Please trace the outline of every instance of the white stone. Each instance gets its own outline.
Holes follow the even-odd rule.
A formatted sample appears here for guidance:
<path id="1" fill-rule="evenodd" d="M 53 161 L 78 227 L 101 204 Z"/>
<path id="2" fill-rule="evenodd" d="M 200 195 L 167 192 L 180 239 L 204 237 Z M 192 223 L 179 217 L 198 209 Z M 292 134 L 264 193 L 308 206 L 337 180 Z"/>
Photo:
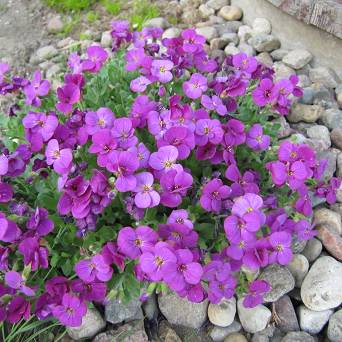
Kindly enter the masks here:
<path id="1" fill-rule="evenodd" d="M 196 28 L 197 35 L 198 34 L 204 36 L 209 43 L 212 39 L 213 39 L 218 37 L 218 33 L 216 29 L 215 28 L 210 26 L 205 26 L 207 27 Z"/>
<path id="2" fill-rule="evenodd" d="M 267 19 L 263 18 L 255 18 L 252 25 L 253 31 L 256 34 L 270 34 L 271 32 L 271 24 Z"/>
<path id="3" fill-rule="evenodd" d="M 314 125 L 306 130 L 308 137 L 314 139 L 322 141 L 324 148 L 324 149 L 328 149 L 331 145 L 330 133 L 328 128 L 322 125 Z"/>
<path id="4" fill-rule="evenodd" d="M 267 325 L 271 318 L 271 312 L 268 308 L 261 304 L 253 308 L 245 308 L 243 304 L 243 298 L 238 300 L 237 306 L 239 318 L 241 323 L 244 330 L 250 333 L 255 333 L 265 329 Z"/>
<path id="5" fill-rule="evenodd" d="M 45 60 L 50 59 L 58 54 L 58 53 L 57 49 L 53 46 L 51 45 L 47 45 L 49 46 L 45 46 L 38 49 L 36 53 L 37 58 L 41 61 Z"/>
<path id="6" fill-rule="evenodd" d="M 341 342 L 342 340 L 342 309 L 341 309 L 337 311 L 330 317 L 328 328 L 327 335 L 330 341 L 333 342 Z"/>
<path id="7" fill-rule="evenodd" d="M 252 28 L 250 26 L 246 25 L 243 25 L 239 27 L 238 31 L 238 35 L 240 42 L 247 42 L 252 36 Z"/>
<path id="8" fill-rule="evenodd" d="M 283 57 L 283 62 L 290 67 L 294 69 L 300 69 L 302 68 L 311 61 L 312 57 L 311 53 L 309 51 L 302 49 L 297 49 L 291 51 Z"/>
<path id="9" fill-rule="evenodd" d="M 223 7 L 227 5 L 229 5 L 229 0 L 210 0 L 205 4 L 209 7 L 215 10 L 218 10 Z"/>
<path id="10" fill-rule="evenodd" d="M 208 317 L 211 323 L 217 326 L 222 327 L 228 327 L 234 320 L 236 312 L 236 301 L 235 297 L 230 298 L 232 299 L 227 300 L 223 300 L 218 304 L 214 304 L 210 303 L 208 307 Z"/>
<path id="11" fill-rule="evenodd" d="M 53 33 L 58 33 L 62 31 L 64 27 L 64 24 L 60 16 L 58 15 L 57 15 L 48 20 L 47 27 L 48 32 Z"/>
<path id="12" fill-rule="evenodd" d="M 342 279 L 342 264 L 329 256 L 322 256 L 315 261 L 305 278 L 302 284 L 301 291 L 301 298 L 306 307 L 315 311 L 322 311 L 334 308 L 340 305 L 342 301 L 342 293 L 341 289 Z"/>
<path id="13" fill-rule="evenodd" d="M 323 328 L 328 321 L 330 317 L 333 313 L 333 310 L 315 311 L 309 309 L 303 305 L 301 305 L 298 309 L 298 316 L 301 329 L 302 330 L 307 332 L 311 334 L 318 334 Z"/>
<path id="14" fill-rule="evenodd" d="M 199 8 L 199 10 L 198 8 L 200 14 L 202 18 L 206 19 L 210 17 L 210 16 L 215 14 L 215 10 L 209 7 L 205 4 L 202 4 Z"/>
<path id="15" fill-rule="evenodd" d="M 324 67 L 318 67 L 309 70 L 309 76 L 312 82 L 322 84 L 328 88 L 336 88 L 338 84 L 340 81 L 338 77 L 334 71 L 332 69 Z"/>
<path id="16" fill-rule="evenodd" d="M 144 24 L 145 27 L 156 27 L 164 29 L 166 29 L 170 27 L 170 25 L 166 19 L 161 17 L 156 17 L 158 18 L 152 18 L 146 21 Z"/>
<path id="17" fill-rule="evenodd" d="M 221 8 L 218 14 L 220 16 L 226 20 L 229 21 L 235 21 L 240 20 L 243 14 L 243 13 L 240 7 L 236 6 L 225 6 Z"/>
<path id="18" fill-rule="evenodd" d="M 179 36 L 181 32 L 181 30 L 175 27 L 171 27 L 173 28 L 170 28 L 164 31 L 162 37 L 163 39 L 167 38 L 171 39 L 169 38 L 174 38 Z"/>
<path id="19" fill-rule="evenodd" d="M 240 52 L 240 50 L 236 47 L 233 45 L 230 45 L 226 46 L 226 47 L 224 51 L 226 55 L 226 56 L 233 55 L 234 55 Z"/>
<path id="20" fill-rule="evenodd" d="M 77 327 L 68 327 L 67 330 L 68 335 L 73 339 L 77 341 L 83 339 L 88 339 L 93 337 L 106 327 L 106 323 L 100 314 L 96 309 L 88 309 L 86 315 L 82 318 L 82 322 L 81 326 Z"/>
<path id="21" fill-rule="evenodd" d="M 113 42 L 112 38 L 111 33 L 110 31 L 104 31 L 101 36 L 101 46 L 105 48 L 108 48 L 112 47 L 112 42 Z"/>
<path id="22" fill-rule="evenodd" d="M 290 264 L 287 265 L 287 267 L 291 273 L 295 280 L 295 285 L 296 287 L 300 287 L 309 269 L 309 263 L 307 259 L 304 255 L 300 254 L 295 254 Z"/>

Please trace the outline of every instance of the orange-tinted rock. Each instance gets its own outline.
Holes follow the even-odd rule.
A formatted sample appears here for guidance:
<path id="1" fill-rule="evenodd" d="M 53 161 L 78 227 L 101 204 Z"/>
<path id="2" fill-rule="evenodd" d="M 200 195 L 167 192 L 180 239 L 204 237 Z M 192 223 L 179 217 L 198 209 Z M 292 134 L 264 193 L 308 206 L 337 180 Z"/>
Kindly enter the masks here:
<path id="1" fill-rule="evenodd" d="M 322 243 L 326 249 L 332 256 L 341 261 L 342 261 L 342 237 L 336 232 L 328 226 L 321 226 L 319 228 L 317 237 Z"/>

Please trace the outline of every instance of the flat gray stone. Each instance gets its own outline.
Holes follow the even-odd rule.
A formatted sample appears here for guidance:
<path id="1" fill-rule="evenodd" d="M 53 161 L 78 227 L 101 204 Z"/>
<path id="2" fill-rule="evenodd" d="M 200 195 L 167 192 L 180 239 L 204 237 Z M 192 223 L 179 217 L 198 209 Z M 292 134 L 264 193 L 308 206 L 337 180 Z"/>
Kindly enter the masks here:
<path id="1" fill-rule="evenodd" d="M 300 254 L 294 254 L 293 259 L 290 264 L 287 265 L 287 267 L 291 273 L 295 280 L 295 286 L 299 288 L 301 285 L 309 269 L 309 263 L 307 259 L 304 255 Z"/>
<path id="2" fill-rule="evenodd" d="M 133 299 L 127 303 L 123 303 L 117 299 L 111 301 L 105 305 L 105 315 L 106 321 L 111 322 L 109 323 L 115 324 L 120 323 L 124 321 L 126 322 L 138 319 L 142 319 L 143 315 L 141 307 L 141 303 L 138 298 L 137 299 Z"/>
<path id="3" fill-rule="evenodd" d="M 296 123 L 301 121 L 309 123 L 313 123 L 320 119 L 323 114 L 324 111 L 322 107 L 317 105 L 307 105 L 299 103 L 297 103 L 292 106 L 290 114 L 287 117 L 288 120 L 293 123 Z"/>
<path id="4" fill-rule="evenodd" d="M 309 262 L 313 262 L 314 261 L 318 258 L 322 251 L 322 244 L 318 239 L 314 238 L 308 241 L 306 246 L 302 253 L 308 260 Z"/>
<path id="5" fill-rule="evenodd" d="M 327 333 L 328 339 L 332 342 L 341 342 L 342 340 L 342 309 L 336 311 L 330 318 Z"/>
<path id="6" fill-rule="evenodd" d="M 301 69 L 311 61 L 312 57 L 311 53 L 309 51 L 302 49 L 291 50 L 287 55 L 284 56 L 282 60 L 285 64 L 294 69 Z"/>
<path id="7" fill-rule="evenodd" d="M 315 68 L 309 70 L 309 76 L 312 82 L 316 83 L 320 83 L 329 88 L 336 88 L 340 81 L 338 77 L 335 72 L 331 69 L 326 67 L 319 67 Z"/>
<path id="8" fill-rule="evenodd" d="M 280 341 L 282 342 L 315 342 L 315 339 L 311 335 L 306 332 L 301 331 L 299 332 L 291 332 L 287 333 L 285 337 Z"/>
<path id="9" fill-rule="evenodd" d="M 274 50 L 279 49 L 280 45 L 280 41 L 276 37 L 272 35 L 262 34 L 256 34 L 258 35 L 254 35 L 251 39 L 251 44 L 258 52 L 262 52 L 267 51 L 265 52 L 270 52 Z"/>
<path id="10" fill-rule="evenodd" d="M 309 309 L 303 305 L 302 305 L 298 307 L 298 316 L 301 329 L 302 330 L 307 332 L 311 334 L 317 334 L 322 330 L 332 314 L 333 314 L 333 310 L 315 311 Z"/>
<path id="11" fill-rule="evenodd" d="M 209 334 L 213 341 L 217 342 L 221 342 L 222 341 L 229 335 L 233 333 L 238 332 L 241 330 L 241 324 L 237 321 L 234 320 L 230 325 L 226 327 L 222 327 L 214 326 L 209 330 Z"/>
<path id="12" fill-rule="evenodd" d="M 279 299 L 274 303 L 276 312 L 280 320 L 279 324 L 277 324 L 277 326 L 282 332 L 296 331 L 300 330 L 296 314 L 291 300 L 289 296 L 285 295 Z"/>
<path id="13" fill-rule="evenodd" d="M 327 126 L 329 129 L 342 128 L 342 111 L 338 109 L 334 108 L 331 108 L 324 111 L 323 112 L 321 116 L 321 118 L 325 126 Z"/>

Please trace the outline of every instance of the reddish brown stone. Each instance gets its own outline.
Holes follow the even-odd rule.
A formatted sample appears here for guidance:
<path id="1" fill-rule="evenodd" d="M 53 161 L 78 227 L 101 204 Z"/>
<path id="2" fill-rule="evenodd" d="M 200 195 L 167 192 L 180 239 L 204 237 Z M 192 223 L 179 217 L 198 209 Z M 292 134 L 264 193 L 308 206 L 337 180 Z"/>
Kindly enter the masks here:
<path id="1" fill-rule="evenodd" d="M 276 313 L 279 319 L 279 322 L 277 322 L 277 327 L 284 332 L 295 331 L 296 331 L 300 330 L 296 314 L 291 300 L 289 296 L 285 295 L 284 296 L 277 300 L 274 304 Z"/>
<path id="2" fill-rule="evenodd" d="M 328 252 L 337 259 L 341 261 L 342 261 L 342 237 L 336 232 L 328 226 L 322 226 L 318 228 L 318 233 L 317 237 L 322 243 Z"/>

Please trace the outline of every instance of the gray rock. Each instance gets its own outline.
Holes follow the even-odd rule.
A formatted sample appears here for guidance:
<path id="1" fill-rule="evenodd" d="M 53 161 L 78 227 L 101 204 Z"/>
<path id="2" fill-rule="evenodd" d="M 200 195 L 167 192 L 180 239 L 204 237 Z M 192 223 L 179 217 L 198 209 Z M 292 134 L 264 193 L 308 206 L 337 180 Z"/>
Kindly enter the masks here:
<path id="1" fill-rule="evenodd" d="M 200 303 L 192 303 L 184 299 L 180 298 L 177 294 L 173 293 L 167 293 L 158 296 L 159 309 L 162 313 L 171 324 L 181 325 L 192 328 L 197 328 L 201 327 L 206 320 L 207 316 L 208 301 L 207 299 Z"/>
<path id="2" fill-rule="evenodd" d="M 177 28 L 173 27 L 171 28 L 170 28 L 164 31 L 163 35 L 162 36 L 163 39 L 168 38 L 174 38 L 179 36 L 181 32 L 181 30 Z"/>
<path id="3" fill-rule="evenodd" d="M 87 314 L 83 317 L 81 326 L 77 327 L 68 327 L 67 330 L 68 335 L 73 339 L 77 341 L 83 339 L 93 337 L 106 327 L 106 323 L 100 314 L 96 309 L 88 309 Z"/>
<path id="4" fill-rule="evenodd" d="M 170 342 L 182 342 L 182 341 L 175 331 L 172 328 L 169 323 L 165 320 L 163 320 L 159 325 L 158 334 L 161 341 Z"/>
<path id="5" fill-rule="evenodd" d="M 340 288 L 342 281 L 342 264 L 331 257 L 327 256 L 322 256 L 315 261 L 304 280 L 301 289 L 301 298 L 307 308 L 316 311 L 322 311 L 334 308 L 340 305 L 342 301 L 342 292 Z"/>
<path id="6" fill-rule="evenodd" d="M 313 139 L 320 140 L 321 140 L 324 146 L 324 149 L 328 149 L 331 145 L 330 134 L 328 128 L 322 125 L 316 125 L 307 129 L 306 134 L 307 132 L 308 137 Z"/>
<path id="7" fill-rule="evenodd" d="M 301 331 L 299 332 L 291 332 L 287 333 L 285 337 L 280 341 L 282 342 L 315 342 L 315 339 L 309 334 L 305 332 Z"/>
<path id="8" fill-rule="evenodd" d="M 306 87 L 310 87 L 312 84 L 308 76 L 304 74 L 299 74 L 298 77 L 299 81 L 298 84 L 299 86 L 304 88 Z"/>
<path id="9" fill-rule="evenodd" d="M 299 103 L 297 103 L 293 105 L 293 106 L 290 113 L 287 118 L 290 122 L 294 123 L 302 121 L 309 123 L 311 123 L 315 122 L 321 117 L 323 113 L 323 109 L 321 106 L 315 105 L 307 105 Z"/>
<path id="10" fill-rule="evenodd" d="M 122 303 L 119 299 L 116 299 L 111 301 L 105 305 L 105 315 L 106 321 L 111 322 L 109 323 L 115 324 L 120 323 L 124 321 L 126 322 L 138 319 L 142 319 L 143 315 L 141 307 L 141 302 L 137 299 L 133 299 L 126 304 Z"/>
<path id="11" fill-rule="evenodd" d="M 292 51 L 291 51 L 286 55 L 284 56 L 282 60 L 285 64 L 294 69 L 301 69 L 311 61 L 312 57 L 311 53 L 306 50 L 301 49 L 297 49 Z"/>
<path id="12" fill-rule="evenodd" d="M 275 329 L 274 325 L 270 325 L 263 330 L 254 334 L 251 340 L 251 342 L 269 342 L 269 339 L 273 337 L 276 327 Z"/>
<path id="13" fill-rule="evenodd" d="M 53 64 L 46 72 L 46 76 L 49 80 L 50 79 L 56 76 L 61 70 L 61 66 L 58 64 Z"/>
<path id="14" fill-rule="evenodd" d="M 272 35 L 262 34 L 256 34 L 258 35 L 254 35 L 251 39 L 251 44 L 258 52 L 262 52 L 267 51 L 265 52 L 270 52 L 279 48 L 280 46 L 280 40 Z"/>
<path id="15" fill-rule="evenodd" d="M 222 64 L 226 56 L 225 52 L 221 50 L 212 50 L 210 54 L 212 58 L 217 59 L 219 64 Z"/>
<path id="16" fill-rule="evenodd" d="M 310 68 L 309 75 L 311 81 L 316 83 L 320 83 L 329 88 L 336 88 L 340 81 L 338 77 L 332 69 L 325 67 L 319 67 L 311 69 Z"/>
<path id="17" fill-rule="evenodd" d="M 240 20 L 243 14 L 243 13 L 240 7 L 236 6 L 223 6 L 218 13 L 218 15 L 228 21 L 235 21 Z"/>
<path id="18" fill-rule="evenodd" d="M 325 208 L 322 208 L 314 210 L 314 221 L 316 225 L 327 225 L 338 233 L 339 235 L 342 234 L 342 232 L 341 215 L 329 209 Z"/>
<path id="19" fill-rule="evenodd" d="M 340 149 L 342 149 L 342 128 L 337 128 L 333 129 L 330 135 L 331 140 L 334 145 Z"/>
<path id="20" fill-rule="evenodd" d="M 225 20 L 221 17 L 215 15 L 211 15 L 209 18 L 209 22 L 214 25 L 217 24 L 224 24 L 225 22 Z"/>
<path id="21" fill-rule="evenodd" d="M 261 63 L 266 65 L 272 68 L 273 62 L 271 55 L 267 52 L 260 52 L 256 57 L 257 60 Z"/>
<path id="22" fill-rule="evenodd" d="M 230 298 L 232 299 L 227 300 L 223 300 L 218 304 L 216 304 L 210 303 L 208 307 L 208 317 L 210 322 L 215 325 L 221 327 L 227 327 L 232 324 L 234 320 L 236 312 L 236 301 L 235 297 Z"/>
<path id="23" fill-rule="evenodd" d="M 275 310 L 280 320 L 279 324 L 277 324 L 277 326 L 281 331 L 285 332 L 294 331 L 298 331 L 299 327 L 297 317 L 291 300 L 289 296 L 285 295 L 284 296 L 277 300 L 274 304 L 275 306 Z"/>
<path id="24" fill-rule="evenodd" d="M 317 153 L 316 156 L 318 160 L 324 160 L 324 159 L 328 161 L 327 166 L 324 172 L 323 177 L 329 179 L 334 176 L 335 171 L 336 173 L 337 159 L 338 155 L 337 154 L 338 150 L 334 149 L 329 149 L 329 150 Z"/>
<path id="25" fill-rule="evenodd" d="M 201 16 L 201 17 L 205 19 L 210 17 L 210 16 L 215 14 L 215 10 L 212 8 L 210 8 L 207 4 L 203 4 L 198 8 L 200 9 L 198 9 Z"/>
<path id="26" fill-rule="evenodd" d="M 243 335 L 240 333 L 233 333 L 229 335 L 225 338 L 224 342 L 248 342 L 247 338 Z"/>
<path id="27" fill-rule="evenodd" d="M 147 20 L 144 24 L 145 27 L 155 27 L 165 29 L 169 28 L 171 26 L 165 18 L 161 17 L 156 17 L 158 18 L 152 18 Z"/>
<path id="28" fill-rule="evenodd" d="M 149 320 L 151 320 L 155 318 L 157 318 L 159 310 L 158 307 L 156 294 L 154 293 L 148 297 L 146 301 L 142 303 L 142 308 L 145 315 Z"/>
<path id="29" fill-rule="evenodd" d="M 236 45 L 239 43 L 239 39 L 237 34 L 235 33 L 225 33 L 220 37 L 223 39 L 227 40 L 229 45 L 229 43 L 232 43 Z"/>
<path id="30" fill-rule="evenodd" d="M 252 36 L 252 29 L 251 27 L 246 25 L 243 25 L 239 27 L 238 32 L 238 36 L 240 41 L 243 42 L 247 42 Z"/>
<path id="31" fill-rule="evenodd" d="M 332 342 L 341 342 L 342 340 L 342 309 L 336 311 L 330 318 L 327 333 L 328 339 Z"/>
<path id="32" fill-rule="evenodd" d="M 273 60 L 278 61 L 282 61 L 282 60 L 289 52 L 289 50 L 280 48 L 281 49 L 277 49 L 271 52 L 271 57 L 272 55 Z"/>
<path id="33" fill-rule="evenodd" d="M 221 36 L 226 33 L 237 33 L 239 29 L 239 28 L 242 24 L 241 21 L 229 21 L 231 22 L 226 22 L 223 24 L 214 25 L 219 35 L 220 36 Z"/>
<path id="34" fill-rule="evenodd" d="M 238 332 L 241 330 L 241 324 L 237 321 L 234 320 L 229 326 L 225 327 L 221 327 L 215 326 L 210 329 L 210 333 L 209 334 L 213 341 L 217 342 L 221 342 L 222 341 L 229 335 L 233 333 Z"/>
<path id="35" fill-rule="evenodd" d="M 107 48 L 108 48 L 112 47 L 112 43 L 113 39 L 112 40 L 111 32 L 109 31 L 104 31 L 101 36 L 101 40 L 100 42 L 102 47 Z"/>
<path id="36" fill-rule="evenodd" d="M 253 31 L 253 33 L 258 34 L 270 34 L 271 32 L 271 25 L 270 21 L 264 18 L 255 18 L 252 25 Z"/>
<path id="37" fill-rule="evenodd" d="M 57 45 L 57 48 L 61 49 L 71 45 L 72 44 L 76 42 L 70 37 L 66 37 L 68 38 L 65 38 L 57 42 L 56 47 Z"/>
<path id="38" fill-rule="evenodd" d="M 342 128 L 342 111 L 334 108 L 331 108 L 324 111 L 321 118 L 325 126 L 326 126 L 330 129 L 338 128 Z"/>
<path id="39" fill-rule="evenodd" d="M 307 308 L 303 305 L 302 305 L 298 307 L 298 316 L 301 329 L 302 330 L 307 332 L 311 334 L 317 334 L 322 330 L 332 314 L 333 314 L 333 310 L 315 311 L 311 310 Z"/>
<path id="40" fill-rule="evenodd" d="M 215 10 L 215 11 L 220 9 L 225 6 L 229 5 L 230 1 L 228 0 L 210 0 L 205 4 L 209 7 Z"/>
<path id="41" fill-rule="evenodd" d="M 172 325 L 173 328 L 181 339 L 182 341 L 191 342 L 211 342 L 211 340 L 207 333 L 204 329 L 196 329 L 179 325 Z"/>
<path id="42" fill-rule="evenodd" d="M 300 254 L 294 254 L 293 259 L 290 264 L 287 265 L 287 267 L 291 273 L 295 280 L 295 285 L 296 287 L 300 287 L 309 269 L 309 263 L 307 259 L 304 255 Z"/>
<path id="43" fill-rule="evenodd" d="M 314 261 L 318 258 L 321 253 L 322 249 L 322 244 L 318 239 L 314 238 L 308 241 L 306 246 L 302 253 L 308 260 L 309 262 L 313 262 Z"/>
<path id="44" fill-rule="evenodd" d="M 336 99 L 338 104 L 339 108 L 342 108 L 342 84 L 341 84 L 337 86 L 335 90 Z"/>
<path id="45" fill-rule="evenodd" d="M 295 285 L 295 281 L 290 271 L 285 267 L 281 266 L 277 264 L 273 264 L 266 267 L 262 272 L 259 278 L 266 280 L 270 284 L 272 288 L 264 297 L 265 302 L 274 302 L 293 289 Z"/>
<path id="46" fill-rule="evenodd" d="M 210 49 L 213 50 L 224 49 L 230 42 L 229 40 L 222 37 L 218 37 L 220 38 L 215 38 L 210 41 Z"/>
<path id="47" fill-rule="evenodd" d="M 47 25 L 47 29 L 49 33 L 58 33 L 62 31 L 64 27 L 64 24 L 60 16 L 61 15 L 56 15 L 49 19 Z"/>
<path id="48" fill-rule="evenodd" d="M 243 42 L 239 44 L 238 49 L 242 52 L 248 55 L 248 56 L 252 56 L 255 55 L 255 51 L 253 47 L 248 44 L 244 42 Z"/>
<path id="49" fill-rule="evenodd" d="M 322 106 L 327 109 L 336 107 L 334 96 L 332 89 L 329 89 L 323 85 L 319 83 L 314 83 L 312 84 L 313 94 L 313 102 L 314 104 L 318 104 Z"/>
<path id="50" fill-rule="evenodd" d="M 283 116 L 280 116 L 280 117 L 272 121 L 274 123 L 280 125 L 280 127 L 278 133 L 278 138 L 283 138 L 287 137 L 291 134 L 292 130 L 289 124 Z"/>
<path id="51" fill-rule="evenodd" d="M 240 298 L 237 303 L 238 313 L 241 324 L 244 330 L 250 333 L 255 333 L 262 330 L 266 328 L 267 325 L 271 318 L 271 312 L 268 308 L 261 304 L 253 308 L 245 308 L 243 304 L 243 298 Z"/>
<path id="52" fill-rule="evenodd" d="M 36 52 L 36 60 L 38 63 L 43 61 L 46 60 L 50 59 L 58 54 L 58 50 L 53 46 L 52 45 L 48 45 L 38 49 Z"/>
<path id="53" fill-rule="evenodd" d="M 282 62 L 275 62 L 273 66 L 273 68 L 275 72 L 274 77 L 276 81 L 280 81 L 279 80 L 284 78 L 288 78 L 296 72 L 291 68 L 287 66 Z"/>
<path id="54" fill-rule="evenodd" d="M 226 55 L 227 56 L 236 54 L 240 52 L 240 50 L 236 47 L 233 45 L 230 45 L 226 46 L 226 47 L 224 51 Z"/>
<path id="55" fill-rule="evenodd" d="M 124 342 L 148 342 L 148 338 L 144 329 L 144 324 L 142 320 L 136 320 L 125 324 L 121 326 L 115 330 L 110 330 L 96 336 L 93 340 L 93 342 L 119 342 L 117 341 Z"/>
<path id="56" fill-rule="evenodd" d="M 314 100 L 314 89 L 311 87 L 305 87 L 307 88 L 303 88 L 303 96 L 299 99 L 300 103 L 306 104 L 308 105 L 312 105 Z"/>
<path id="57" fill-rule="evenodd" d="M 208 26 L 205 27 L 197 28 L 196 29 L 197 34 L 204 36 L 209 43 L 212 39 L 213 39 L 218 37 L 219 35 L 217 31 L 214 27 Z"/>
<path id="58" fill-rule="evenodd" d="M 292 239 L 292 243 L 291 247 L 294 254 L 298 254 L 302 252 L 304 249 L 306 245 L 307 241 L 305 240 L 298 240 L 296 236 L 293 236 Z"/>

